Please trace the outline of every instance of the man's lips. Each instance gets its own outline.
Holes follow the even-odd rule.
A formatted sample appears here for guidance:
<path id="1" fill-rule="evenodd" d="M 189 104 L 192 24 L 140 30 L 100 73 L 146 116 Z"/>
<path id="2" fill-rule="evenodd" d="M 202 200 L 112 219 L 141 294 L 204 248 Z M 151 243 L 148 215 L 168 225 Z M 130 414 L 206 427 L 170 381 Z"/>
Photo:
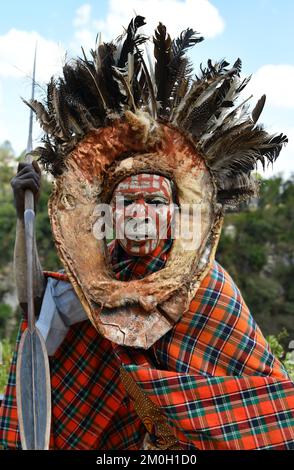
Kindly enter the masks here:
<path id="1" fill-rule="evenodd" d="M 146 242 L 150 240 L 154 240 L 154 238 L 141 238 L 143 239 L 135 238 L 130 238 L 126 237 L 126 240 L 132 243 L 132 244 L 136 244 L 140 245 L 145 243 Z"/>

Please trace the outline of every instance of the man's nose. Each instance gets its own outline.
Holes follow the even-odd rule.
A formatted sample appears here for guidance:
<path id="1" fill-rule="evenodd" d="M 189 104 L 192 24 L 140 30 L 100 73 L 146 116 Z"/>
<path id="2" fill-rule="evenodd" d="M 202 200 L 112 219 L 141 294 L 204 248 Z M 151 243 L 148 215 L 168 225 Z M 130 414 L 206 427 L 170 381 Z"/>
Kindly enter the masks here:
<path id="1" fill-rule="evenodd" d="M 148 206 L 144 200 L 144 199 L 140 200 L 137 200 L 132 204 L 128 206 L 127 207 L 127 212 L 129 212 L 129 215 L 134 215 L 132 216 L 143 218 L 146 216 L 147 220 L 148 218 Z"/>

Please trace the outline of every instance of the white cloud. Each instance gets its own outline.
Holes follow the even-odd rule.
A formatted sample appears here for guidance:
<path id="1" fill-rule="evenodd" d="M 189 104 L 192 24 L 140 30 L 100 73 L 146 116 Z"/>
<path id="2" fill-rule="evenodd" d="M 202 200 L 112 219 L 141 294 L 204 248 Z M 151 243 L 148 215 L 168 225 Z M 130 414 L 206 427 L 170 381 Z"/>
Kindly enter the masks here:
<path id="1" fill-rule="evenodd" d="M 81 46 L 87 51 L 93 48 L 95 44 L 95 38 L 96 36 L 91 29 L 85 28 L 81 28 L 81 29 L 76 30 L 74 44 L 73 42 L 72 47 L 78 51 L 80 53 Z"/>
<path id="2" fill-rule="evenodd" d="M 60 70 L 64 55 L 63 49 L 56 42 L 43 38 L 38 32 L 30 32 L 17 30 L 12 28 L 4 35 L 0 36 L 0 76 L 17 78 L 27 76 L 31 77 L 33 57 L 36 41 L 37 43 L 37 70 L 36 77 L 38 81 L 47 81 L 51 76 Z"/>
<path id="3" fill-rule="evenodd" d="M 74 23 L 79 26 L 76 32 L 75 39 L 75 47 L 78 48 L 82 45 L 86 48 L 93 47 L 94 41 L 98 31 L 102 33 L 102 39 L 107 41 L 116 37 L 121 34 L 132 18 L 137 14 L 145 17 L 147 25 L 140 30 L 148 34 L 152 34 L 159 21 L 165 24 L 171 36 L 175 36 L 188 27 L 192 27 L 207 38 L 216 36 L 224 31 L 224 21 L 217 9 L 209 0 L 123 0 L 110 0 L 106 17 L 102 19 L 97 20 L 90 18 L 89 4 L 85 4 L 77 10 L 77 14 L 76 19 L 81 17 L 80 11 L 84 12 L 81 18 L 87 21 Z"/>
<path id="4" fill-rule="evenodd" d="M 4 110 L 2 100 L 2 88 L 0 83 L 0 144 L 5 140 L 7 139 L 7 130 L 5 125 L 4 114 Z"/>
<path id="5" fill-rule="evenodd" d="M 294 89 L 293 85 L 294 81 L 294 65 L 285 64 L 275 65 L 268 64 L 261 67 L 257 71 L 253 76 L 247 88 L 248 92 L 253 93 L 256 98 L 260 97 L 264 92 L 267 96 L 267 105 L 274 107 L 287 108 L 294 108 Z"/>
<path id="6" fill-rule="evenodd" d="M 56 42 L 46 39 L 36 32 L 22 31 L 12 28 L 5 34 L 0 37 L 0 83 L 2 91 L 0 94 L 0 142 L 9 139 L 18 153 L 24 149 L 27 140 L 28 114 L 28 109 L 21 101 L 20 96 L 27 98 L 31 96 L 31 83 L 33 59 L 36 42 L 37 42 L 37 56 L 36 81 L 42 86 L 54 74 L 60 73 L 62 64 L 64 61 L 65 52 Z M 34 134 L 41 134 L 37 122 L 34 125 Z M 37 88 L 37 95 L 40 90 Z"/>
<path id="7" fill-rule="evenodd" d="M 84 4 L 76 10 L 76 14 L 73 23 L 75 27 L 78 27 L 83 26 L 88 24 L 90 20 L 91 12 L 91 5 L 89 4 Z"/>

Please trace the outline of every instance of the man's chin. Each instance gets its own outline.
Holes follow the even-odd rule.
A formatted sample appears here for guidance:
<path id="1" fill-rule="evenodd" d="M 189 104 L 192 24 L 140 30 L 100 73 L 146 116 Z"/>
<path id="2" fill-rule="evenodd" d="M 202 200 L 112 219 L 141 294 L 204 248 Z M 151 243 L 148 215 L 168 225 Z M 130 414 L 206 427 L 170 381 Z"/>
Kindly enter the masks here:
<path id="1" fill-rule="evenodd" d="M 136 256 L 142 255 L 146 255 L 154 251 L 158 244 L 158 240 L 150 239 L 135 239 L 133 240 L 129 239 L 127 244 L 123 243 L 120 240 L 120 243 L 122 247 L 128 254 Z M 150 241 L 154 242 L 151 246 Z M 146 248 L 146 251 L 143 249 Z"/>

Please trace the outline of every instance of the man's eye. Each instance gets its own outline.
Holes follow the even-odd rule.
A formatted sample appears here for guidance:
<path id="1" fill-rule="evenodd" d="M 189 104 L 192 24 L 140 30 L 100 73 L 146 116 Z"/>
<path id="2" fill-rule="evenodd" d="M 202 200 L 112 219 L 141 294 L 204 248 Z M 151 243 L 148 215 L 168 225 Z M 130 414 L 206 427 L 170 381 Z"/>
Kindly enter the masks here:
<path id="1" fill-rule="evenodd" d="M 151 199 L 146 201 L 148 205 L 149 204 L 159 206 L 163 205 L 167 205 L 169 203 L 166 200 L 158 198 L 153 198 L 155 199 Z"/>
<path id="2" fill-rule="evenodd" d="M 125 199 L 124 198 L 123 203 L 125 207 L 130 205 L 135 201 Z"/>

